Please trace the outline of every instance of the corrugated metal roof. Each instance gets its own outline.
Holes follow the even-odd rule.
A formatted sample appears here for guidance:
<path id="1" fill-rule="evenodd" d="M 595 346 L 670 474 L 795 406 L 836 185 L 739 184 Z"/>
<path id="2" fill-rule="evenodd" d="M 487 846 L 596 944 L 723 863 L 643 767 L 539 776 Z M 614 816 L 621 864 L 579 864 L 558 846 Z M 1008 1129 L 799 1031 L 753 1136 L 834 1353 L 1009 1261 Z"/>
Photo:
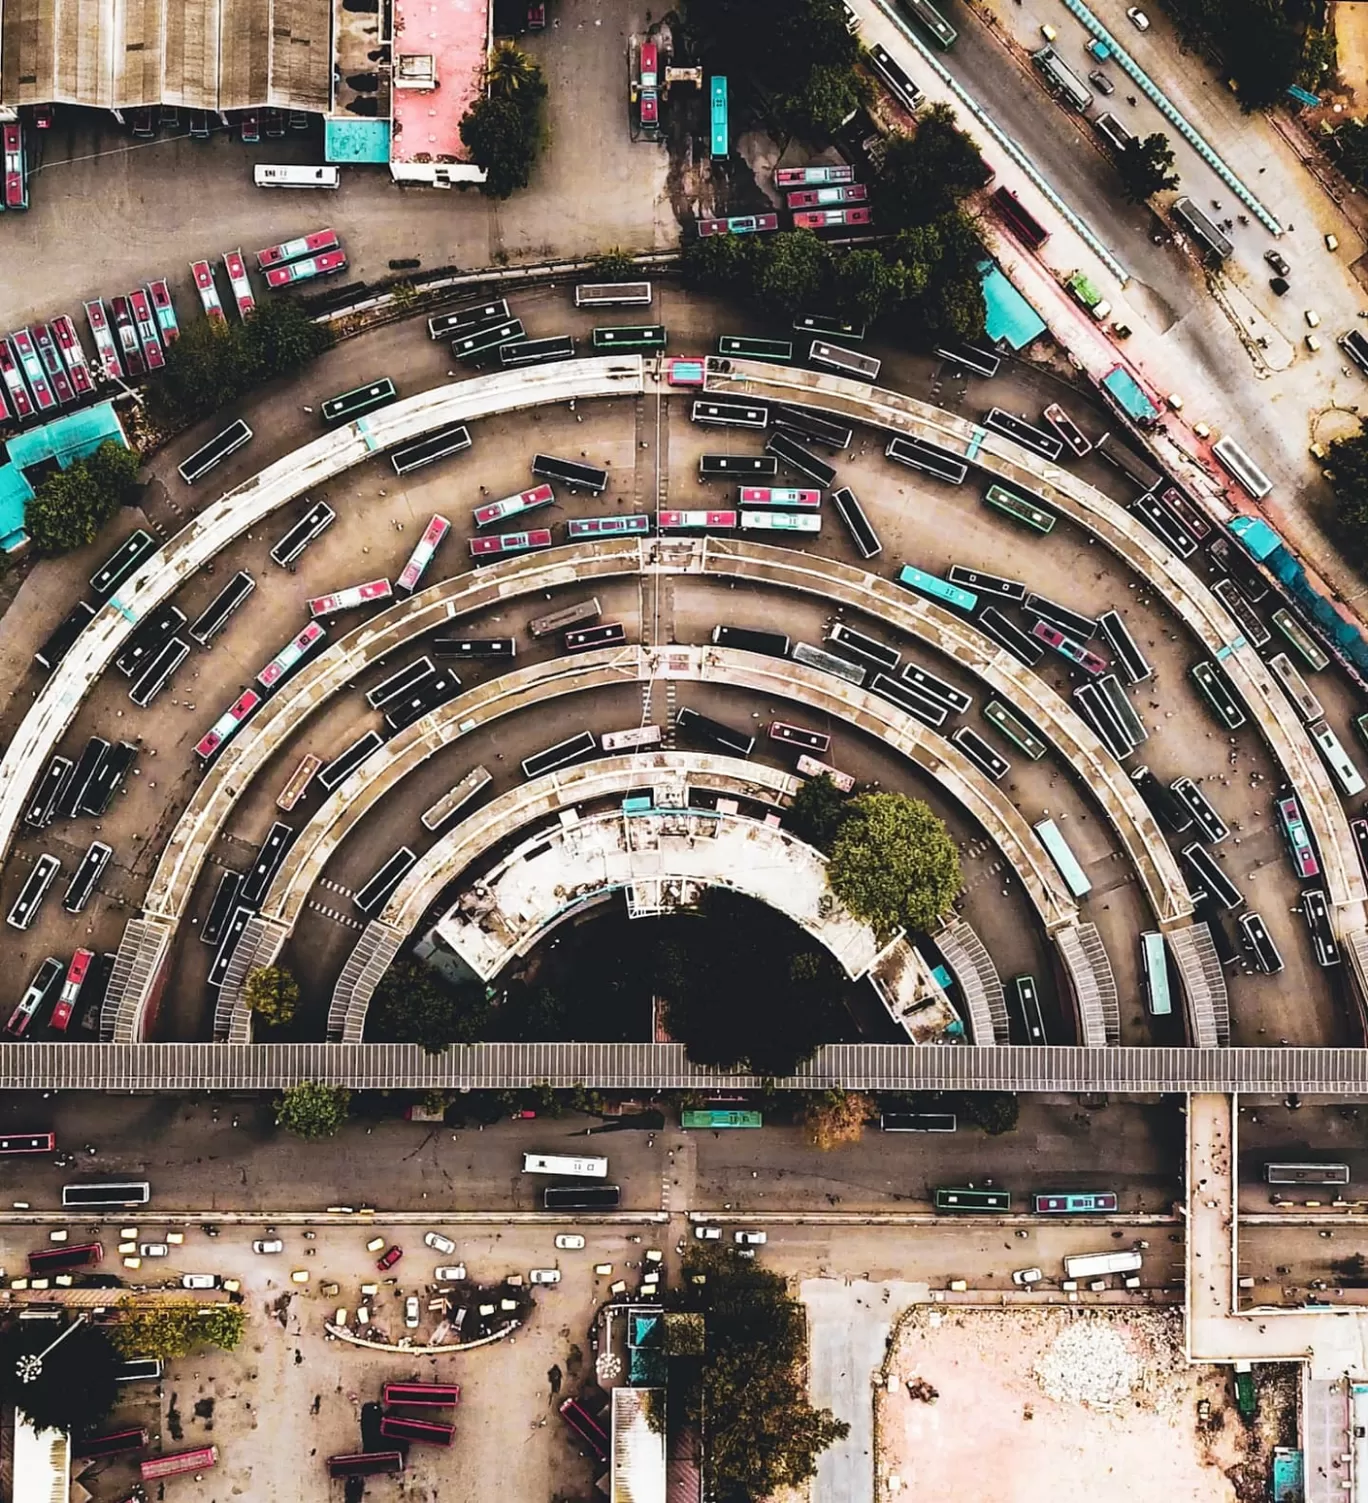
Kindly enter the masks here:
<path id="1" fill-rule="evenodd" d="M 665 1390 L 661 1388 L 639 1388 L 619 1387 L 612 1390 L 611 1479 L 611 1503 L 666 1503 L 666 1441 L 664 1419 Z M 659 1423 L 653 1427 L 650 1415 L 652 1409 L 659 1415 Z"/>

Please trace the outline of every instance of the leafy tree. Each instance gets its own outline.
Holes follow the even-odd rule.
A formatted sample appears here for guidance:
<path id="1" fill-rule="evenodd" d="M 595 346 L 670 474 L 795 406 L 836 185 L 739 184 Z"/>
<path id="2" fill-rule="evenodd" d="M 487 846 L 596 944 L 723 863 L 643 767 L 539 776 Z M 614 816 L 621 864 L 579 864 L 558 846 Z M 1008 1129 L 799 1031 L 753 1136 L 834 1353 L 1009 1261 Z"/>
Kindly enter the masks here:
<path id="1" fill-rule="evenodd" d="M 957 126 L 951 106 L 939 102 L 920 116 L 914 136 L 897 133 L 888 138 L 874 196 L 879 223 L 893 230 L 927 224 L 955 207 L 967 194 L 986 185 L 990 175 L 974 140 Z"/>
<path id="2" fill-rule="evenodd" d="M 701 1316 L 704 1328 L 701 1354 L 697 1342 L 679 1342 L 668 1359 L 671 1402 L 678 1396 L 685 1417 L 708 1434 L 706 1493 L 724 1503 L 753 1503 L 786 1489 L 797 1488 L 814 1477 L 820 1453 L 849 1433 L 848 1424 L 808 1404 L 802 1374 L 807 1338 L 801 1307 L 791 1297 L 781 1276 L 740 1258 L 730 1246 L 693 1248 L 685 1258 L 683 1285 L 667 1296 L 672 1320 Z"/>
<path id="3" fill-rule="evenodd" d="M 809 1141 L 823 1152 L 839 1146 L 860 1142 L 865 1124 L 878 1112 L 874 1098 L 861 1093 L 830 1090 L 809 1098 L 803 1110 L 802 1123 Z"/>
<path id="4" fill-rule="evenodd" d="M 1295 81 L 1302 57 L 1303 43 L 1301 33 L 1283 17 L 1271 12 L 1273 8 L 1256 0 L 1232 0 L 1226 8 L 1233 24 L 1221 39 L 1226 62 L 1233 77 L 1241 104 L 1245 112 L 1267 108 L 1281 101 L 1288 87 Z"/>
<path id="5" fill-rule="evenodd" d="M 541 110 L 548 91 L 538 64 L 510 43 L 497 48 L 488 71 L 489 93 L 474 102 L 459 125 L 461 138 L 477 165 L 487 173 L 481 191 L 500 200 L 527 186 L 541 142 Z"/>
<path id="6" fill-rule="evenodd" d="M 253 381 L 258 382 L 297 372 L 332 346 L 335 337 L 328 325 L 317 323 L 304 305 L 298 299 L 281 297 L 261 303 L 240 328 Z"/>
<path id="7" fill-rule="evenodd" d="M 687 24 L 691 33 L 696 36 L 711 71 L 724 72 L 738 85 L 762 95 L 789 95 L 801 89 L 815 66 L 852 68 L 860 53 L 859 41 L 849 32 L 840 0 L 687 0 Z"/>
<path id="8" fill-rule="evenodd" d="M 594 280 L 605 282 L 629 281 L 637 277 L 637 268 L 631 255 L 621 248 L 615 247 L 609 251 L 592 259 L 591 266 L 591 274 Z"/>
<path id="9" fill-rule="evenodd" d="M 827 773 L 803 782 L 786 811 L 786 824 L 796 837 L 824 851 L 828 851 L 848 808 L 848 797 L 837 789 Z"/>
<path id="10" fill-rule="evenodd" d="M 784 313 L 793 313 L 818 301 L 826 280 L 829 257 L 829 249 L 809 230 L 796 230 L 767 237 L 755 278 L 755 291 L 761 299 Z"/>
<path id="11" fill-rule="evenodd" d="M 807 139 L 832 137 L 862 103 L 867 90 L 862 87 L 864 80 L 847 65 L 819 64 L 814 66 L 801 87 L 784 100 L 783 108 L 786 122 L 793 131 Z"/>
<path id="12" fill-rule="evenodd" d="M 126 1306 L 121 1323 L 112 1330 L 113 1341 L 124 1355 L 156 1357 L 164 1361 L 183 1356 L 201 1346 L 212 1346 L 231 1351 L 239 1345 L 245 1330 L 245 1313 L 241 1305 L 205 1307 L 187 1303 L 150 1308 Z"/>
<path id="13" fill-rule="evenodd" d="M 1179 178 L 1173 171 L 1174 155 L 1166 135 L 1157 131 L 1146 138 L 1132 137 L 1117 156 L 1117 165 L 1126 198 L 1133 203 L 1143 203 L 1161 191 L 1178 187 Z"/>
<path id="14" fill-rule="evenodd" d="M 1362 428 L 1358 433 L 1332 442 L 1329 448 L 1327 465 L 1335 501 L 1335 529 L 1350 563 L 1361 569 L 1368 566 L 1368 434 Z"/>
<path id="15" fill-rule="evenodd" d="M 909 292 L 907 268 L 899 261 L 888 262 L 879 251 L 871 249 L 852 249 L 832 258 L 832 301 L 837 312 L 869 324 L 876 323 L 903 302 Z"/>
<path id="16" fill-rule="evenodd" d="M 25 526 L 34 545 L 42 554 L 58 554 L 92 543 L 103 526 L 122 506 L 132 504 L 137 498 L 138 455 L 124 446 L 108 440 L 91 454 L 44 478 L 25 508 Z"/>
<path id="17" fill-rule="evenodd" d="M 316 1140 L 336 1136 L 345 1124 L 349 1114 L 351 1093 L 348 1089 L 319 1082 L 304 1081 L 285 1090 L 275 1103 L 277 1125 L 306 1140 Z"/>
<path id="18" fill-rule="evenodd" d="M 0 1406 L 21 1408 L 38 1430 L 69 1430 L 84 1434 L 96 1432 L 114 1405 L 117 1395 L 115 1376 L 120 1357 L 105 1329 L 84 1323 L 72 1331 L 71 1326 L 47 1321 L 14 1321 L 0 1329 Z M 30 1381 L 24 1382 L 19 1375 L 21 1360 L 41 1355 L 41 1364 Z M 69 1330 L 55 1347 L 53 1338 Z"/>
<path id="19" fill-rule="evenodd" d="M 959 210 L 951 210 L 932 223 L 903 231 L 894 240 L 892 253 L 905 269 L 906 298 L 900 316 L 909 332 L 924 338 L 974 338 L 982 334 L 987 317 L 979 266 L 985 255 L 973 222 Z"/>
<path id="20" fill-rule="evenodd" d="M 755 267 L 759 254 L 759 237 L 729 235 L 694 239 L 688 242 L 682 257 L 682 269 L 686 285 L 696 290 L 752 296 Z"/>
<path id="21" fill-rule="evenodd" d="M 957 1114 L 989 1135 L 996 1136 L 1015 1130 L 1019 1119 L 1019 1099 L 1015 1094 L 1006 1092 L 964 1092 L 957 1097 Z"/>
<path id="22" fill-rule="evenodd" d="M 532 57 L 510 41 L 497 43 L 486 70 L 489 93 L 496 98 L 519 98 L 525 94 L 535 93 L 542 84 L 542 74 L 539 66 Z"/>
<path id="23" fill-rule="evenodd" d="M 287 969 L 274 967 L 257 967 L 247 975 L 244 983 L 243 996 L 249 1009 L 267 1023 L 274 1025 L 287 1025 L 293 1020 L 301 991 L 297 981 Z"/>
<path id="24" fill-rule="evenodd" d="M 963 885 L 957 850 L 943 822 L 922 802 L 899 793 L 871 793 L 855 797 L 835 839 L 829 859 L 828 879 L 833 892 L 856 916 L 872 924 L 880 936 L 888 936 L 898 929 L 928 930 L 949 907 Z"/>
<path id="25" fill-rule="evenodd" d="M 431 968 L 409 955 L 393 964 L 382 979 L 367 1015 L 367 1037 L 374 1042 L 416 1042 L 430 1054 L 440 1054 L 456 1042 L 473 1042 L 487 1036 L 492 1011 L 482 986 L 453 987 Z"/>

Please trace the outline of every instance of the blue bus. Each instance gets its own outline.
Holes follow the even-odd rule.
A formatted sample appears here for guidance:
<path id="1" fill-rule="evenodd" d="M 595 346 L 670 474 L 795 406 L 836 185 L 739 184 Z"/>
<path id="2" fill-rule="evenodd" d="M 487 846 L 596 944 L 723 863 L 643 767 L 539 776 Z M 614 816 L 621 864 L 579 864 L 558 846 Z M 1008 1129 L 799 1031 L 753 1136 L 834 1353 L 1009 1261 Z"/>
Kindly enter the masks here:
<path id="1" fill-rule="evenodd" d="M 1142 961 L 1144 982 L 1149 1012 L 1154 1016 L 1168 1016 L 1172 1012 L 1169 978 L 1164 940 L 1162 934 L 1156 931 L 1142 933 Z"/>
<path id="2" fill-rule="evenodd" d="M 710 81 L 710 134 L 711 138 L 710 155 L 715 158 L 724 158 L 729 155 L 728 82 L 726 76 L 713 76 Z"/>
<path id="3" fill-rule="evenodd" d="M 910 565 L 905 565 L 899 573 L 899 582 L 918 592 L 967 612 L 973 612 L 978 604 L 978 595 Z"/>
<path id="4" fill-rule="evenodd" d="M 1033 824 L 1035 832 L 1056 866 L 1073 896 L 1080 899 L 1091 891 L 1091 883 L 1084 873 L 1072 851 L 1052 819 L 1046 819 Z"/>

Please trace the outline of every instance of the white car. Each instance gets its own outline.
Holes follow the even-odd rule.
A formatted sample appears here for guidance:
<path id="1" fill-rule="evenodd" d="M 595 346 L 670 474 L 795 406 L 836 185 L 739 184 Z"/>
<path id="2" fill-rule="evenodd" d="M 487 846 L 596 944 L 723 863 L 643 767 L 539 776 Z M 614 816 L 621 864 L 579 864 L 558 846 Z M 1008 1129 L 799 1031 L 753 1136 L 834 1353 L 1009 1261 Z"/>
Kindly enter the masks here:
<path id="1" fill-rule="evenodd" d="M 440 1266 L 435 1271 L 434 1278 L 440 1282 L 461 1282 L 465 1280 L 467 1275 L 465 1265 L 461 1264 Z"/>
<path id="2" fill-rule="evenodd" d="M 181 1285 L 184 1289 L 207 1290 L 217 1288 L 220 1282 L 219 1275 L 207 1273 L 187 1273 L 182 1276 Z"/>
<path id="3" fill-rule="evenodd" d="M 424 1235 L 423 1241 L 425 1245 L 445 1255 L 450 1255 L 456 1251 L 456 1243 L 449 1238 L 441 1234 L 430 1231 Z"/>
<path id="4" fill-rule="evenodd" d="M 694 1228 L 695 1239 L 700 1240 L 715 1241 L 721 1239 L 722 1231 L 720 1227 L 705 1225 L 699 1225 Z"/>
<path id="5" fill-rule="evenodd" d="M 273 1239 L 259 1239 L 254 1241 L 252 1245 L 255 1254 L 278 1254 L 283 1252 L 284 1244 L 282 1239 L 277 1238 Z"/>
<path id="6" fill-rule="evenodd" d="M 561 1281 L 561 1273 L 559 1269 L 551 1268 L 530 1269 L 529 1279 L 530 1283 L 535 1285 L 542 1284 L 555 1284 Z"/>
<path id="7" fill-rule="evenodd" d="M 1135 7 L 1129 7 L 1126 12 L 1127 17 L 1139 31 L 1144 32 L 1150 28 L 1150 22 L 1145 12 Z"/>
<path id="8" fill-rule="evenodd" d="M 146 1258 L 155 1258 L 166 1257 L 170 1251 L 167 1243 L 142 1243 L 139 1247 L 139 1255 Z"/>
<path id="9" fill-rule="evenodd" d="M 1012 1275 L 1013 1283 L 1020 1286 L 1029 1286 L 1039 1282 L 1043 1277 L 1042 1271 L 1037 1267 L 1015 1270 Z"/>
<path id="10" fill-rule="evenodd" d="M 735 1231 L 734 1236 L 735 1243 L 739 1245 L 763 1245 L 767 1243 L 767 1234 L 763 1231 Z"/>
<path id="11" fill-rule="evenodd" d="M 557 1234 L 554 1239 L 554 1245 L 559 1250 L 579 1250 L 585 1247 L 585 1237 L 578 1234 Z"/>
<path id="12" fill-rule="evenodd" d="M 420 1321 L 420 1302 L 416 1294 L 406 1297 L 404 1307 L 406 1328 L 413 1329 L 418 1328 Z"/>

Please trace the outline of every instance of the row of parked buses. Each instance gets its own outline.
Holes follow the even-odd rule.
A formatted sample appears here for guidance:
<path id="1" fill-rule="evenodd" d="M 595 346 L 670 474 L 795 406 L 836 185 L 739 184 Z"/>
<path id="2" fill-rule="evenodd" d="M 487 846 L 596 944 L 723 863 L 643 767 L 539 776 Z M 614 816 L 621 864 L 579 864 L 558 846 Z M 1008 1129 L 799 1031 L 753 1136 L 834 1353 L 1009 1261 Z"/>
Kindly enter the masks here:
<path id="1" fill-rule="evenodd" d="M 40 963 L 21 998 L 5 1022 L 5 1035 L 12 1038 L 32 1038 L 45 1028 L 53 1035 L 66 1035 L 74 1025 L 83 1033 L 93 1036 L 98 1030 L 99 1014 L 112 973 L 115 957 L 112 952 L 99 955 L 87 948 L 78 948 L 67 964 L 50 955 Z"/>

